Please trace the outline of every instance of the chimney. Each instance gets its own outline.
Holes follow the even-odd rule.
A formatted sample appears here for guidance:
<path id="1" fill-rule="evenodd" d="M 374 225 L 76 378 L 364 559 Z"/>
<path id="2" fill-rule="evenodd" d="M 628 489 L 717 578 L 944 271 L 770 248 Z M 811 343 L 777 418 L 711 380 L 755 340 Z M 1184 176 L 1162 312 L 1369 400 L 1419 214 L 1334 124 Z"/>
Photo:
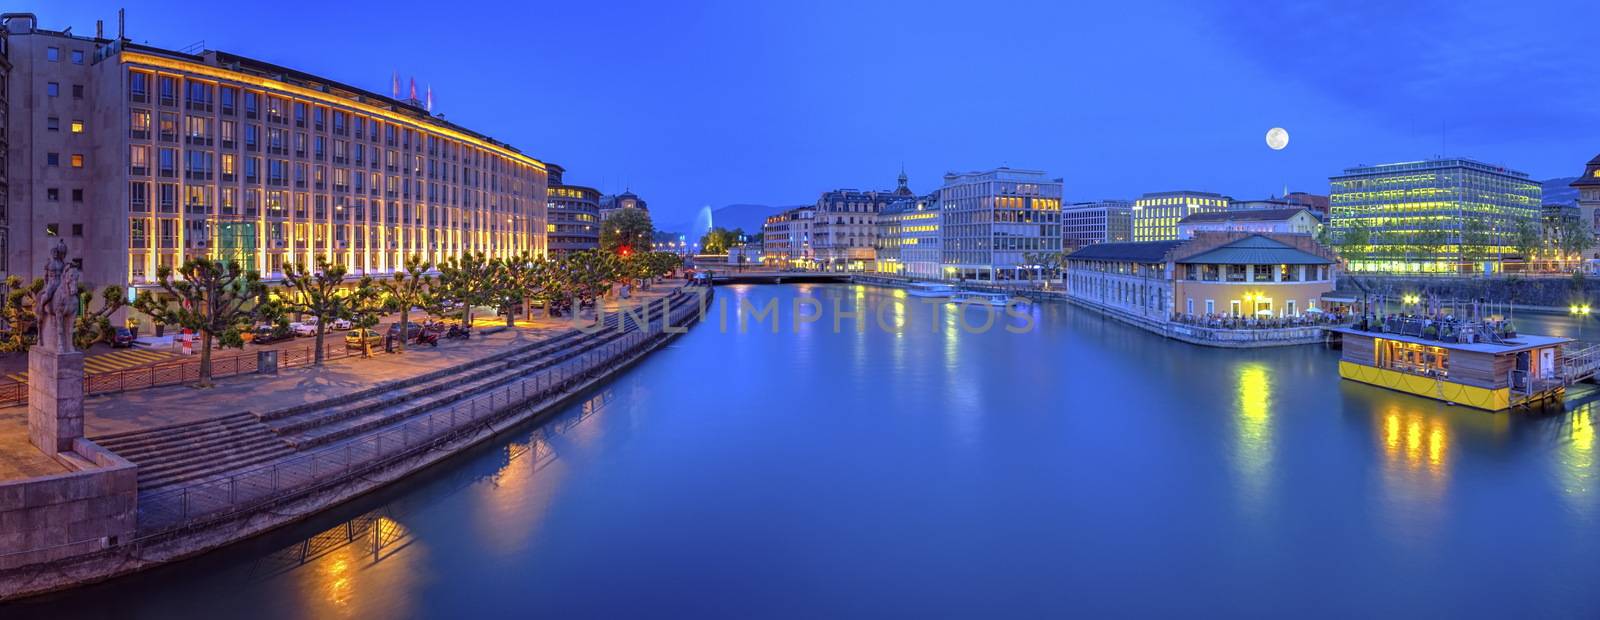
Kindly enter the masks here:
<path id="1" fill-rule="evenodd" d="M 119 9 L 118 14 L 118 39 L 121 40 L 125 39 L 125 9 Z"/>
<path id="2" fill-rule="evenodd" d="M 104 25 L 103 20 L 96 20 L 96 24 L 95 39 L 104 39 Z"/>

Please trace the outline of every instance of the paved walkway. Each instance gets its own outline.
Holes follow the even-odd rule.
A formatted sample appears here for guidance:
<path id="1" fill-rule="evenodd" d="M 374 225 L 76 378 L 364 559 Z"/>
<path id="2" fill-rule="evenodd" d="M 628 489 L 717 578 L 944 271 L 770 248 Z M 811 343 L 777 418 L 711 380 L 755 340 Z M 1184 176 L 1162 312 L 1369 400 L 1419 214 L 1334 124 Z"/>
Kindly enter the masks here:
<path id="1" fill-rule="evenodd" d="M 214 388 L 200 389 L 187 386 L 172 386 L 88 397 L 85 403 L 85 435 L 90 437 L 196 421 L 245 411 L 260 412 L 328 399 L 388 381 L 498 355 L 506 351 L 545 339 L 572 328 L 569 320 L 540 317 L 516 322 L 518 326 L 488 335 L 480 332 L 505 326 L 503 320 L 493 317 L 474 317 L 474 335 L 469 341 L 441 340 L 438 347 L 409 345 L 404 355 L 386 354 L 377 349 L 370 360 L 354 356 L 328 361 L 321 367 L 305 367 L 281 370 L 278 375 L 247 374 L 215 380 Z M 0 407 L 0 480 L 64 472 L 61 466 L 39 452 L 27 440 L 27 406 Z M 628 304 L 664 296 L 679 285 L 678 281 L 654 285 L 650 291 L 635 291 Z M 608 310 L 617 308 L 617 300 L 607 301 Z"/>

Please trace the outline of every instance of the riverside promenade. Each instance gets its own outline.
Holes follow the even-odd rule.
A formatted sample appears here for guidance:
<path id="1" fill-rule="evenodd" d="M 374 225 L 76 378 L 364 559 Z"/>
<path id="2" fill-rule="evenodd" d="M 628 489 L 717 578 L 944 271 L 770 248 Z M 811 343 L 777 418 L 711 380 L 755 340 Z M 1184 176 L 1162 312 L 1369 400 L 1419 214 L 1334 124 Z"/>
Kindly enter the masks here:
<path id="1" fill-rule="evenodd" d="M 605 329 L 581 331 L 566 319 L 524 321 L 509 329 L 496 319 L 480 320 L 473 339 L 366 359 L 353 357 L 273 375 L 244 375 L 218 380 L 213 388 L 168 387 L 90 398 L 85 405 L 86 443 L 137 469 L 136 506 L 107 501 L 138 516 L 121 536 L 94 531 L 81 541 L 70 531 L 48 538 L 50 549 L 0 538 L 0 593 L 0 600 L 68 587 L 187 557 L 295 521 L 377 488 L 550 411 L 650 352 L 695 321 L 708 289 L 681 290 L 668 283 L 634 293 L 624 306 L 655 305 L 645 325 L 618 317 L 616 300 L 608 302 Z M 28 483 L 63 478 L 71 469 L 35 451 L 26 439 L 26 408 L 0 409 L 0 520 L 28 521 L 6 501 L 10 487 L 21 502 Z"/>

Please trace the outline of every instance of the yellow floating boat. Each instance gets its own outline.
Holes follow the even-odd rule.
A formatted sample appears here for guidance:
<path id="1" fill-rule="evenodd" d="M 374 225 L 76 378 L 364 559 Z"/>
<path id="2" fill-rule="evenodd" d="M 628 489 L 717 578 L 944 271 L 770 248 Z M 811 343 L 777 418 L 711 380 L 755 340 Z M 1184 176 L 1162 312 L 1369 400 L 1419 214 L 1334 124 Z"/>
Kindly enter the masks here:
<path id="1" fill-rule="evenodd" d="M 1350 328 L 1336 328 L 1342 339 L 1342 357 L 1338 368 L 1342 378 L 1488 411 L 1499 411 L 1548 399 L 1560 399 L 1574 374 L 1565 366 L 1564 347 L 1573 340 L 1568 338 L 1537 335 L 1503 337 L 1464 326 L 1443 339 L 1432 336 L 1442 330 L 1438 326 L 1423 336 L 1420 329 L 1407 330 L 1391 323 L 1389 332 Z"/>

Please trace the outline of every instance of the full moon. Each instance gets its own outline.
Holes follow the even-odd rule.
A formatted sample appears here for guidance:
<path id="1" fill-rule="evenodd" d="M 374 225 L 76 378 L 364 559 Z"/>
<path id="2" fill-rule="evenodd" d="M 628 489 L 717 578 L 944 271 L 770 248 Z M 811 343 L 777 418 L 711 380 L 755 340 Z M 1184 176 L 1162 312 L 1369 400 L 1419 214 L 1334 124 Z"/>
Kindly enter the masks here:
<path id="1" fill-rule="evenodd" d="M 1265 138 L 1267 145 L 1274 150 L 1281 150 L 1285 148 L 1289 141 L 1289 136 L 1287 131 L 1280 127 L 1274 127 L 1267 132 Z"/>

